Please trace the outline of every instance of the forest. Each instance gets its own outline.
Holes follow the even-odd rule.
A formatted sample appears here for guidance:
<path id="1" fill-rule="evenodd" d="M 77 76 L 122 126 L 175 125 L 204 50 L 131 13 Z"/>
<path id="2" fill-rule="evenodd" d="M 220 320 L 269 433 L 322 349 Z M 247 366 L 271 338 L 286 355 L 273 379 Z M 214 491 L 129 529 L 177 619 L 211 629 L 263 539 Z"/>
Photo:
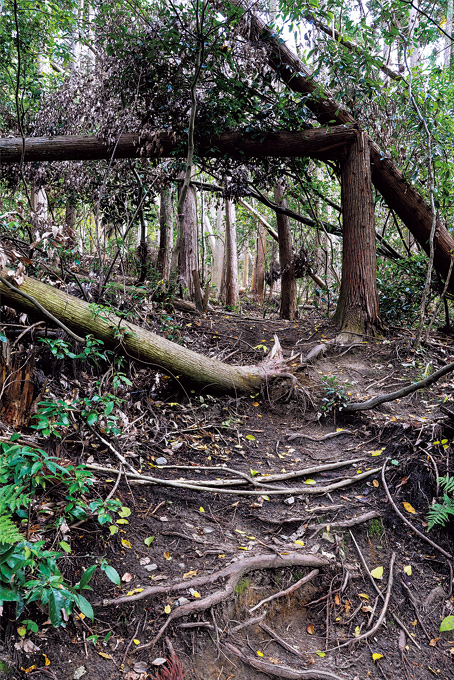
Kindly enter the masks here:
<path id="1" fill-rule="evenodd" d="M 454 680 L 454 408 L 452 382 L 454 367 L 454 64 L 454 0 L 0 0 L 0 679 L 68 680 L 263 680 L 268 677 L 313 680 Z"/>

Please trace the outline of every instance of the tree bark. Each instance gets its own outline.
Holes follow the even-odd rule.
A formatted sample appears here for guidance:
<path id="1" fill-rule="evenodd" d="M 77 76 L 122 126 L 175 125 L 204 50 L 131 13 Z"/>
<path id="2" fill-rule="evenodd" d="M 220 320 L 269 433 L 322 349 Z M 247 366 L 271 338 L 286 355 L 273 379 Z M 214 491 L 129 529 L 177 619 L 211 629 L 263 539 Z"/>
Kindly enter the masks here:
<path id="1" fill-rule="evenodd" d="M 166 282 L 170 276 L 170 268 L 172 255 L 173 235 L 173 191 L 171 187 L 167 187 L 161 191 L 160 198 L 160 241 L 157 262 L 159 271 Z"/>
<path id="2" fill-rule="evenodd" d="M 197 353 L 128 322 L 113 314 L 100 309 L 98 314 L 93 306 L 52 286 L 40 282 L 29 277 L 25 277 L 18 289 L 31 296 L 70 329 L 82 336 L 91 334 L 103 341 L 106 347 L 140 360 L 156 369 L 160 369 L 181 380 L 183 376 L 189 380 L 216 391 L 246 393 L 259 389 L 263 383 L 284 370 L 279 353 L 280 348 L 278 342 L 272 357 L 256 366 L 239 366 L 229 365 Z M 37 318 L 48 319 L 44 314 L 29 300 L 0 281 L 0 302 Z M 18 287 L 8 271 L 3 269 L 0 274 L 14 285 Z"/>
<path id="3" fill-rule="evenodd" d="M 262 221 L 259 221 L 257 230 L 255 268 L 254 273 L 253 290 L 257 304 L 263 304 L 264 300 L 265 276 L 265 264 L 266 242 L 266 232 Z"/>
<path id="4" fill-rule="evenodd" d="M 341 288 L 335 318 L 336 323 L 340 326 L 342 339 L 350 334 L 376 334 L 381 325 L 379 314 L 379 306 L 376 282 L 376 265 L 374 209 L 371 180 L 369 139 L 365 132 L 358 132 L 357 141 L 351 146 L 347 159 L 342 163 L 341 170 L 343 218 L 343 244 Z"/>
<path id="5" fill-rule="evenodd" d="M 238 268 L 237 241 L 234 206 L 228 198 L 225 202 L 226 228 L 226 280 L 225 284 L 226 296 L 225 304 L 235 308 L 239 301 Z"/>
<path id="6" fill-rule="evenodd" d="M 190 297 L 193 297 L 194 289 L 192 273 L 196 268 L 198 271 L 198 252 L 196 190 L 191 184 L 187 189 L 183 210 L 183 220 L 178 219 L 178 232 L 177 241 L 173 255 L 173 260 L 172 269 L 176 269 L 179 274 L 179 279 L 184 288 L 188 291 Z"/>
<path id="7" fill-rule="evenodd" d="M 295 275 L 294 258 L 290 221 L 288 217 L 282 214 L 277 214 L 278 237 L 279 247 L 279 255 L 281 275 L 281 288 L 280 317 L 292 321 L 297 318 L 297 283 Z M 274 198 L 276 203 L 281 206 L 287 207 L 287 202 L 284 196 L 284 188 L 282 182 L 279 181 L 274 188 Z"/>
<path id="8" fill-rule="evenodd" d="M 350 112 L 334 99 L 330 93 L 317 81 L 309 70 L 303 63 L 287 46 L 280 38 L 275 37 L 273 30 L 258 17 L 249 11 L 247 20 L 239 28 L 246 40 L 256 36 L 264 42 L 269 50 L 268 61 L 292 91 L 311 95 L 304 102 L 323 126 L 332 123 L 350 125 L 355 122 Z M 375 142 L 371 142 L 371 158 L 372 182 L 390 208 L 397 214 L 411 232 L 425 252 L 429 254 L 429 243 L 432 224 L 432 212 L 429 205 L 410 183 L 406 181 L 394 162 Z M 447 277 L 454 248 L 454 239 L 439 219 L 435 237 L 435 267 L 443 278 Z M 246 13 L 245 0 L 228 0 L 225 4 L 228 11 L 228 5 L 233 5 Z M 454 276 L 450 283 L 450 290 L 454 291 Z"/>

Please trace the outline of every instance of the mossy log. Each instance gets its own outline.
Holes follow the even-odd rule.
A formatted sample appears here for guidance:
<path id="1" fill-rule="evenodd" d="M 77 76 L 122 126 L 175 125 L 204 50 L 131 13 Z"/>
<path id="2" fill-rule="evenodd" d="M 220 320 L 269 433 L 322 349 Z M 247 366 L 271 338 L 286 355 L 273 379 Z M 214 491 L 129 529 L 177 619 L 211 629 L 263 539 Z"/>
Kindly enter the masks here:
<path id="1" fill-rule="evenodd" d="M 11 272 L 4 270 L 0 274 L 18 289 L 33 298 L 57 319 L 71 330 L 81 336 L 91 334 L 104 342 L 105 346 L 165 372 L 182 380 L 186 379 L 214 391 L 241 393 L 247 393 L 258 390 L 264 382 L 284 371 L 280 348 L 277 338 L 274 349 L 263 363 L 252 366 L 230 365 L 198 353 L 172 342 L 123 319 L 115 314 L 66 293 L 51 285 L 43 283 L 26 276 L 20 286 L 16 283 Z M 45 314 L 19 292 L 12 290 L 4 283 L 0 282 L 0 303 L 40 319 L 46 319 Z"/>

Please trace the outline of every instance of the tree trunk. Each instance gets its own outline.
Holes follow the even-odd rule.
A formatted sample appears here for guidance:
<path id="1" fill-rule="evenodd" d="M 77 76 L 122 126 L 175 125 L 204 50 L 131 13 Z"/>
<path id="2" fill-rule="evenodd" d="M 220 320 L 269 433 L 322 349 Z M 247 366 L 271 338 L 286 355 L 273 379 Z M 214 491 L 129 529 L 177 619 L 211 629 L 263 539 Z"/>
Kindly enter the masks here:
<path id="1" fill-rule="evenodd" d="M 225 304 L 234 307 L 238 304 L 239 300 L 238 269 L 237 240 L 235 220 L 235 213 L 234 206 L 228 198 L 225 202 L 226 228 L 226 280 L 225 285 L 226 295 Z"/>
<path id="2" fill-rule="evenodd" d="M 190 297 L 193 297 L 194 290 L 192 274 L 193 270 L 198 269 L 197 219 L 196 192 L 194 187 L 191 184 L 188 188 L 184 205 L 184 218 L 182 222 L 179 219 L 178 229 L 179 231 L 173 257 L 172 270 L 175 265 L 179 273 L 179 279 L 182 285 L 187 291 Z"/>
<path id="3" fill-rule="evenodd" d="M 173 236 L 173 191 L 171 187 L 167 187 L 161 191 L 160 198 L 160 238 L 157 262 L 159 271 L 162 277 L 166 281 L 169 279 L 172 254 Z"/>
<path id="4" fill-rule="evenodd" d="M 341 339 L 348 338 L 349 334 L 357 335 L 368 334 L 376 335 L 380 326 L 378 294 L 376 284 L 376 264 L 374 210 L 371 181 L 369 140 L 365 132 L 359 132 L 356 142 L 351 146 L 347 159 L 342 163 L 341 170 L 343 216 L 343 259 L 341 288 L 335 318 L 336 323 L 341 327 Z"/>
<path id="5" fill-rule="evenodd" d="M 290 221 L 288 217 L 281 214 L 276 214 L 279 240 L 279 255 L 281 275 L 281 292 L 280 317 L 292 321 L 297 318 L 297 283 L 295 275 L 294 259 Z M 274 189 L 274 199 L 277 204 L 287 207 L 287 202 L 284 196 L 284 188 L 282 182 L 278 182 Z"/>
<path id="6" fill-rule="evenodd" d="M 128 322 L 112 313 L 104 312 L 96 314 L 91 304 L 65 293 L 57 288 L 25 276 L 18 290 L 31 296 L 55 317 L 76 333 L 83 336 L 90 334 L 103 341 L 106 347 L 142 361 L 176 377 L 182 377 L 211 389 L 224 392 L 247 393 L 259 389 L 265 381 L 277 375 L 283 370 L 278 341 L 272 357 L 258 366 L 239 366 L 229 365 L 197 353 Z M 0 281 L 0 292 L 2 303 L 37 318 L 49 320 L 32 302 Z M 18 286 L 6 270 L 2 270 L 1 275 L 16 287 Z"/>
<path id="7" fill-rule="evenodd" d="M 263 223 L 259 220 L 257 231 L 255 267 L 253 289 L 257 303 L 262 305 L 264 301 L 265 275 L 265 264 L 266 242 L 266 232 Z"/>
<path id="8" fill-rule="evenodd" d="M 322 125 L 326 125 L 333 121 L 337 124 L 351 124 L 355 122 L 353 116 L 327 92 L 326 88 L 319 83 L 305 65 L 261 19 L 248 11 L 247 20 L 239 28 L 246 40 L 257 37 L 262 39 L 269 53 L 269 63 L 279 74 L 291 90 L 307 95 L 313 95 L 305 100 L 306 105 Z M 429 245 L 432 222 L 432 212 L 429 205 L 410 183 L 406 181 L 389 154 L 384 153 L 375 142 L 371 142 L 372 181 L 375 187 L 379 191 L 390 208 L 395 211 L 425 251 L 429 254 Z M 443 278 L 447 277 L 454 248 L 454 239 L 439 219 L 435 236 L 435 267 Z M 246 12 L 242 0 L 229 0 L 229 3 Z M 450 290 L 454 291 L 454 277 L 451 277 Z"/>

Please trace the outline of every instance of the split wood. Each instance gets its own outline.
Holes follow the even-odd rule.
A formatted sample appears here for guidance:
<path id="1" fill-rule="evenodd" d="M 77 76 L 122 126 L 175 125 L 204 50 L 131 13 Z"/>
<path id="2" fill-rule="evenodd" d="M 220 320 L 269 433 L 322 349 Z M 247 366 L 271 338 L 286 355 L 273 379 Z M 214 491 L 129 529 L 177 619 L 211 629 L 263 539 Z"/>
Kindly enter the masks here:
<path id="1" fill-rule="evenodd" d="M 314 578 L 319 574 L 319 570 L 314 568 L 310 573 L 303 577 L 295 583 L 288 588 L 272 595 L 266 598 L 261 601 L 256 605 L 249 610 L 250 614 L 261 607 L 265 604 L 274 600 L 285 596 L 292 593 L 300 587 Z"/>
<path id="2" fill-rule="evenodd" d="M 334 483 L 323 486 L 309 486 L 280 489 L 272 488 L 265 488 L 257 490 L 231 489 L 213 486 L 209 480 L 204 486 L 199 480 L 192 480 L 186 481 L 182 480 L 174 481 L 132 472 L 125 471 L 125 477 L 134 483 L 146 485 L 153 484 L 170 487 L 184 489 L 234 495 L 239 496 L 304 495 L 324 494 L 342 488 L 346 487 L 371 476 L 380 471 L 382 467 L 378 467 Z M 115 468 L 107 467 L 92 463 L 90 464 L 86 463 L 85 467 L 99 472 L 103 472 L 111 475 L 119 472 Z"/>
<path id="3" fill-rule="evenodd" d="M 244 663 L 258 670 L 263 673 L 280 678 L 292 680 L 345 680 L 338 675 L 325 671 L 312 669 L 310 670 L 300 670 L 285 666 L 264 662 L 249 656 L 227 641 L 224 646 Z"/>
<path id="4" fill-rule="evenodd" d="M 211 575 L 186 580 L 173 585 L 165 586 L 153 586 L 146 588 L 141 592 L 131 596 L 124 596 L 114 599 L 104 599 L 101 605 L 106 606 L 130 603 L 158 594 L 168 594 L 173 591 L 190 589 L 213 583 L 221 578 L 228 578 L 227 582 L 223 588 L 216 591 L 205 597 L 180 606 L 172 611 L 154 639 L 150 642 L 135 648 L 137 651 L 154 646 L 162 636 L 169 624 L 179 618 L 204 611 L 220 603 L 232 595 L 239 580 L 243 575 L 253 570 L 272 569 L 296 566 L 322 568 L 329 564 L 328 560 L 308 554 L 290 553 L 277 556 L 258 556 L 242 559 Z"/>
<path id="5" fill-rule="evenodd" d="M 382 483 L 388 499 L 396 513 L 417 535 L 434 548 L 440 552 L 452 562 L 454 559 L 453 555 L 452 555 L 446 551 L 440 546 L 429 538 L 415 527 L 413 525 L 402 513 L 397 506 L 391 495 L 387 484 L 385 475 L 387 462 L 388 458 L 384 463 L 382 469 Z"/>

